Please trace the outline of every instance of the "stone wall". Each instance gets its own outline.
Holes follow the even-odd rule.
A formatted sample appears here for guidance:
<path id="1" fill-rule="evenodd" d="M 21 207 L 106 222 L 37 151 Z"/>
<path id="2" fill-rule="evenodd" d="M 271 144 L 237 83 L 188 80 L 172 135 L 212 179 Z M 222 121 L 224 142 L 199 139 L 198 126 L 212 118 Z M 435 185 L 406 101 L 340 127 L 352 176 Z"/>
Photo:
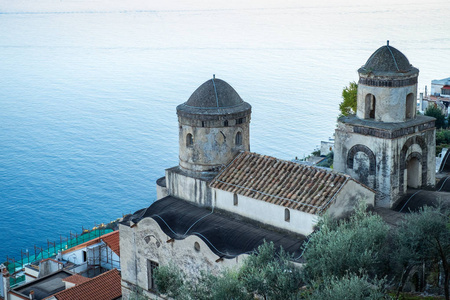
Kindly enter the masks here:
<path id="1" fill-rule="evenodd" d="M 157 263 L 161 266 L 173 263 L 181 269 L 185 273 L 187 277 L 194 280 L 199 275 L 201 270 L 217 275 L 226 268 L 235 267 L 239 266 L 247 255 L 241 255 L 232 259 L 222 259 L 211 251 L 207 244 L 201 239 L 195 235 L 188 236 L 181 240 L 173 240 L 162 231 L 157 222 L 150 218 L 143 219 L 132 228 L 125 225 L 119 225 L 120 235 L 122 279 L 122 295 L 125 300 L 130 299 L 137 287 L 143 288 L 143 293 L 148 296 L 152 295 L 149 285 L 149 271 L 147 267 L 147 261 L 152 261 Z"/>

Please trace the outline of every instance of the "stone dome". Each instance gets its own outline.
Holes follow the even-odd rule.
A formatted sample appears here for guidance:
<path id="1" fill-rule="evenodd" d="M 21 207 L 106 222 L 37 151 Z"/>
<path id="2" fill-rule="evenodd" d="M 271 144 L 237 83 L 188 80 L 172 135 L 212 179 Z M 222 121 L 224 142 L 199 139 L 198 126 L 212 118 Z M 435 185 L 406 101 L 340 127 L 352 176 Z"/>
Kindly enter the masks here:
<path id="1" fill-rule="evenodd" d="M 400 76 L 406 73 L 414 73 L 418 72 L 418 69 L 414 68 L 410 63 L 406 56 L 401 52 L 395 48 L 389 45 L 389 41 L 387 45 L 383 46 L 378 49 L 370 56 L 365 65 L 362 66 L 357 72 L 364 74 L 372 73 L 376 76 L 377 75 L 386 75 L 395 74 Z"/>
<path id="2" fill-rule="evenodd" d="M 226 107 L 230 107 L 238 105 L 244 102 L 243 101 L 237 92 L 226 82 L 220 79 L 213 78 L 207 81 L 195 90 L 188 100 L 185 105 L 193 107 L 212 108 Z"/>
<path id="3" fill-rule="evenodd" d="M 226 82 L 220 79 L 214 77 L 201 85 L 196 89 L 186 102 L 177 107 L 177 112 L 182 115 L 219 115 L 241 113 L 251 110 L 251 106 L 240 97 L 233 87 Z"/>

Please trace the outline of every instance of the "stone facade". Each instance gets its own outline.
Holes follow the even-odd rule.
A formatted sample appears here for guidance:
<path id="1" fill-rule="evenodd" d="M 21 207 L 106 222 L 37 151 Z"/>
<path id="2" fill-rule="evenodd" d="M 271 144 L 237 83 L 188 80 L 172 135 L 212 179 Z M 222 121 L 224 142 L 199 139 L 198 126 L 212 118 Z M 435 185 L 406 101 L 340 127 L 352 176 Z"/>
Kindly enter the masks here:
<path id="1" fill-rule="evenodd" d="M 418 70 L 412 66 L 402 53 L 388 44 L 378 49 L 358 71 L 360 76 L 357 95 L 357 111 L 356 116 L 341 117 L 338 121 L 335 137 L 335 145 L 334 168 L 338 171 L 346 173 L 377 191 L 376 206 L 387 207 L 392 207 L 400 197 L 405 193 L 408 186 L 415 188 L 435 185 L 435 131 L 434 118 L 416 115 L 417 84 Z"/>

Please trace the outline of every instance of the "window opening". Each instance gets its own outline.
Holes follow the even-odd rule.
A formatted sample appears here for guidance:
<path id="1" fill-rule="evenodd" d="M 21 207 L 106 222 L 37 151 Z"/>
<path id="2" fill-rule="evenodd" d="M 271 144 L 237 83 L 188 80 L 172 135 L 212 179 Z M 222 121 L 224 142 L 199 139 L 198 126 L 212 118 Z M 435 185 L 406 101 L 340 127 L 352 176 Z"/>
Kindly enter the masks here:
<path id="1" fill-rule="evenodd" d="M 198 253 L 200 250 L 200 246 L 198 242 L 195 242 L 194 244 L 194 248 Z"/>
<path id="2" fill-rule="evenodd" d="M 154 272 L 157 267 L 158 269 L 159 264 L 156 262 L 149 260 L 147 260 L 147 267 L 148 285 L 148 290 L 154 290 L 156 287 L 154 277 Z"/>
<path id="3" fill-rule="evenodd" d="M 286 208 L 285 211 L 285 220 L 286 222 L 290 222 L 290 212 L 288 208 Z"/>
<path id="4" fill-rule="evenodd" d="M 376 101 L 375 96 L 371 94 L 367 94 L 365 98 L 365 118 L 368 119 L 375 119 L 375 115 Z"/>
<path id="5" fill-rule="evenodd" d="M 414 104 L 415 104 L 414 98 L 414 94 L 412 93 L 411 93 L 407 95 L 406 100 L 406 118 L 409 119 L 414 118 L 415 109 L 416 109 Z"/>
<path id="6" fill-rule="evenodd" d="M 188 147 L 192 147 L 193 143 L 193 138 L 191 133 L 188 133 L 186 137 L 186 146 Z"/>
<path id="7" fill-rule="evenodd" d="M 202 121 L 202 127 L 205 127 L 205 121 Z"/>
<path id="8" fill-rule="evenodd" d="M 236 206 L 238 205 L 238 196 L 239 195 L 235 194 L 233 196 L 233 205 Z"/>
<path id="9" fill-rule="evenodd" d="M 224 127 L 228 127 L 228 120 L 225 120 L 224 123 Z"/>
<path id="10" fill-rule="evenodd" d="M 243 122 L 243 118 L 240 118 L 236 120 L 236 124 L 242 124 Z"/>
<path id="11" fill-rule="evenodd" d="M 239 146 L 242 145 L 242 136 L 241 132 L 237 132 L 237 133 L 235 137 L 235 144 Z"/>

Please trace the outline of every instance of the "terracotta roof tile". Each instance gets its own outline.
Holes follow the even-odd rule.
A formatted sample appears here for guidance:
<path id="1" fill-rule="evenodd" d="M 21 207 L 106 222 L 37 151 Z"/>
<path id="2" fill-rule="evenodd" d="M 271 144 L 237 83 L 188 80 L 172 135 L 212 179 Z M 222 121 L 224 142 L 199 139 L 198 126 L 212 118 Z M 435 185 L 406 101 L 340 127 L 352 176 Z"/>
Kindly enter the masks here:
<path id="1" fill-rule="evenodd" d="M 110 249 L 120 257 L 120 249 L 119 236 L 119 232 L 118 230 L 101 236 L 101 239 L 107 244 Z"/>
<path id="2" fill-rule="evenodd" d="M 121 296 L 121 277 L 119 272 L 117 269 L 113 269 L 97 276 L 93 278 L 86 282 L 80 284 L 73 287 L 57 293 L 53 295 L 56 299 L 61 300 L 77 300 L 81 299 L 98 300 L 110 300 L 115 299 Z"/>
<path id="3" fill-rule="evenodd" d="M 74 274 L 74 275 L 67 277 L 63 279 L 62 280 L 62 281 L 72 283 L 76 285 L 78 285 L 87 281 L 91 280 L 91 278 L 85 277 L 78 274 Z"/>
<path id="4" fill-rule="evenodd" d="M 303 165 L 292 162 L 250 152 L 242 152 L 223 170 L 217 175 L 210 185 L 211 187 L 253 198 L 286 207 L 314 214 L 319 214 L 326 210 L 326 209 L 336 195 L 349 178 L 347 175 L 342 174 L 320 168 Z"/>

